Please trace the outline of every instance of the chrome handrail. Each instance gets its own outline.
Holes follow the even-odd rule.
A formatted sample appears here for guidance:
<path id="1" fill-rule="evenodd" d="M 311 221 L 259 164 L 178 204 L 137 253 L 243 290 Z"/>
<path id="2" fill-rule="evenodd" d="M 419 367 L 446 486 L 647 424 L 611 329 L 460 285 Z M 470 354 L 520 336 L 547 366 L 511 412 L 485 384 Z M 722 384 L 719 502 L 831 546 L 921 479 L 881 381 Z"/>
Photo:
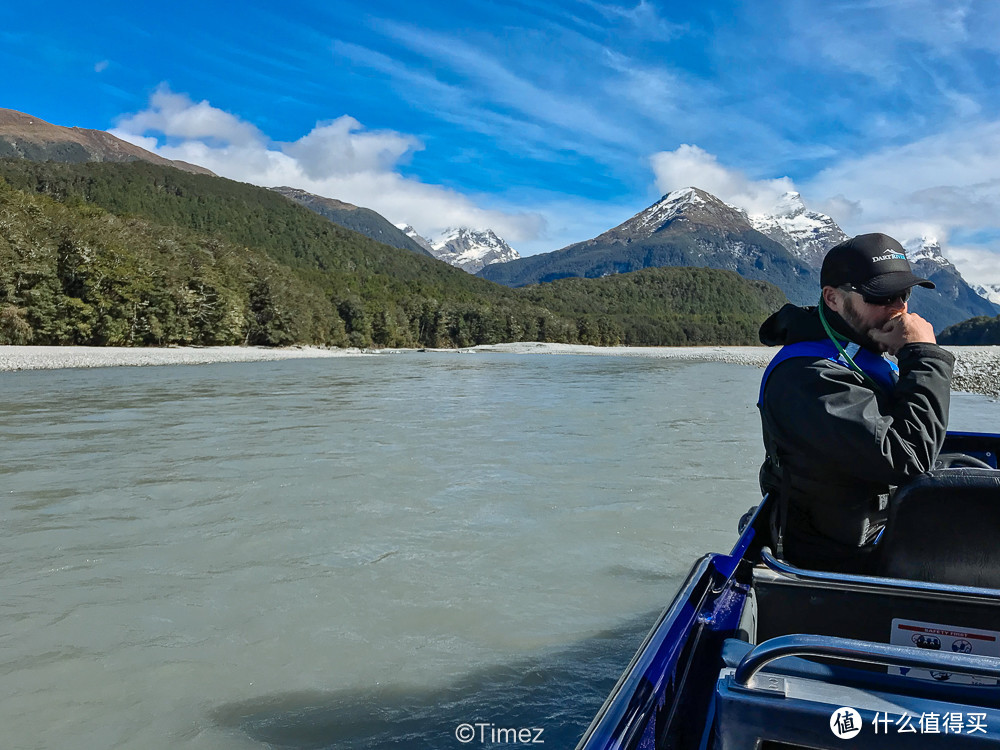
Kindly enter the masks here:
<path id="1" fill-rule="evenodd" d="M 760 557 L 765 566 L 771 570 L 796 580 L 811 582 L 839 583 L 876 588 L 880 590 L 889 589 L 909 593 L 971 596 L 1000 603 L 1000 589 L 996 589 L 929 582 L 883 577 L 803 569 L 790 564 L 773 556 L 770 548 L 765 546 L 761 550 Z"/>
<path id="2" fill-rule="evenodd" d="M 830 657 L 850 661 L 897 667 L 905 667 L 948 672 L 1000 680 L 1000 658 L 939 651 L 852 639 L 805 634 L 797 634 L 776 637 L 756 646 L 742 658 L 734 673 L 734 681 L 738 686 L 746 687 L 755 674 L 770 662 L 783 657 L 796 656 Z"/>

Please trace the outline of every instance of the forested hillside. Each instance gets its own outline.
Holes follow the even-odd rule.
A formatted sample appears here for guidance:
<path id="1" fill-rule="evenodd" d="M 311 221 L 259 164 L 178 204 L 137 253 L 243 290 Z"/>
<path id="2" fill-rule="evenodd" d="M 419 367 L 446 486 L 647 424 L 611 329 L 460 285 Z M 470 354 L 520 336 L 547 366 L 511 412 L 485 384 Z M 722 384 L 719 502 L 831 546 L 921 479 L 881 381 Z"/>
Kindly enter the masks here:
<path id="1" fill-rule="evenodd" d="M 288 345 L 298 343 L 367 346 L 457 346 L 558 335 L 550 340 L 568 340 L 575 335 L 575 324 L 513 297 L 420 294 L 420 283 L 390 285 L 350 274 L 301 270 L 282 265 L 263 253 L 214 236 L 154 224 L 142 218 L 115 216 L 95 206 L 76 201 L 64 206 L 47 197 L 20 192 L 0 182 L 0 343 L 117 345 L 238 344 Z"/>
<path id="2" fill-rule="evenodd" d="M 994 345 L 1000 345 L 1000 317 L 978 316 L 946 328 L 938 337 L 938 342 L 944 345 L 971 346 Z"/>
<path id="3" fill-rule="evenodd" d="M 189 174 L 151 164 L 62 164 L 0 159 L 0 295 L 0 343 L 127 345 L 204 344 L 317 344 L 389 347 L 451 347 L 524 340 L 604 344 L 752 343 L 745 332 L 778 305 L 776 288 L 727 277 L 728 293 L 715 295 L 719 271 L 686 268 L 693 276 L 622 276 L 513 290 L 473 276 L 437 260 L 378 243 L 339 226 L 269 190 L 212 176 Z M 649 291 L 658 285 L 663 295 L 650 297 Z M 689 299 L 690 305 L 677 307 L 677 299 Z M 669 291 L 677 282 L 687 291 Z"/>
<path id="4" fill-rule="evenodd" d="M 609 330 L 615 334 L 610 337 L 628 345 L 699 345 L 725 342 L 732 345 L 755 345 L 759 343 L 758 330 L 761 323 L 769 314 L 787 302 L 785 295 L 775 286 L 767 282 L 749 281 L 732 271 L 688 267 L 653 268 L 597 279 L 567 279 L 519 289 L 522 296 L 551 310 L 556 314 L 578 320 L 581 343 L 605 344 Z"/>

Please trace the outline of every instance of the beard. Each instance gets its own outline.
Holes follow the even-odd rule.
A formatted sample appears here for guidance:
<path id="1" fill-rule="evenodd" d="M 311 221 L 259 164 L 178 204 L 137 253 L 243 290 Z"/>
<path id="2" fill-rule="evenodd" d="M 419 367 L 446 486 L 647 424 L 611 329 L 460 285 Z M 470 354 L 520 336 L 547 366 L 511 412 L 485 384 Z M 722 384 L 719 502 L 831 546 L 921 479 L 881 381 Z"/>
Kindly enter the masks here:
<path id="1" fill-rule="evenodd" d="M 877 329 L 870 326 L 866 323 L 855 305 L 851 296 L 845 295 L 843 299 L 843 308 L 840 315 L 853 331 L 855 342 L 867 349 L 879 353 L 887 351 L 886 347 L 878 343 L 871 337 L 870 332 Z"/>

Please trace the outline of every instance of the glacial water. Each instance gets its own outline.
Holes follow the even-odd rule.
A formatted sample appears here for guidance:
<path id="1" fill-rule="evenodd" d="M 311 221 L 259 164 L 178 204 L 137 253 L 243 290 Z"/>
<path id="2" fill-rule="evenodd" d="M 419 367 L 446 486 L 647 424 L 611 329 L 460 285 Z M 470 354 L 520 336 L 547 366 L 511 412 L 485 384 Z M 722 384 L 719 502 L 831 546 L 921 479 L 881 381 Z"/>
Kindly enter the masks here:
<path id="1" fill-rule="evenodd" d="M 739 515 L 757 501 L 756 471 L 762 454 L 754 400 L 761 371 L 750 367 L 613 356 L 411 353 L 354 358 L 212 365 L 0 373 L 3 507 L 0 555 L 0 746 L 85 749 L 412 748 L 492 747 L 489 728 L 527 728 L 549 748 L 572 748 L 696 555 L 731 548 Z M 997 429 L 1000 405 L 979 396 L 957 395 L 951 425 L 963 429 Z M 454 731 L 463 722 L 484 727 L 471 743 L 459 744 Z"/>

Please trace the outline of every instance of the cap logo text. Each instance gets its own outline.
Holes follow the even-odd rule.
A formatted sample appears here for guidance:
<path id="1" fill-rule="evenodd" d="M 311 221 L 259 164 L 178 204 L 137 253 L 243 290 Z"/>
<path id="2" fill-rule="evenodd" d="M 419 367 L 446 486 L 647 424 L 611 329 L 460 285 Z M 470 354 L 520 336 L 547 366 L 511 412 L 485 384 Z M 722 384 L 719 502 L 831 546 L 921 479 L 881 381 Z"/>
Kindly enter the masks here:
<path id="1" fill-rule="evenodd" d="M 897 252 L 887 250 L 880 256 L 873 256 L 871 261 L 876 262 L 890 260 L 906 260 L 906 256 Z"/>

